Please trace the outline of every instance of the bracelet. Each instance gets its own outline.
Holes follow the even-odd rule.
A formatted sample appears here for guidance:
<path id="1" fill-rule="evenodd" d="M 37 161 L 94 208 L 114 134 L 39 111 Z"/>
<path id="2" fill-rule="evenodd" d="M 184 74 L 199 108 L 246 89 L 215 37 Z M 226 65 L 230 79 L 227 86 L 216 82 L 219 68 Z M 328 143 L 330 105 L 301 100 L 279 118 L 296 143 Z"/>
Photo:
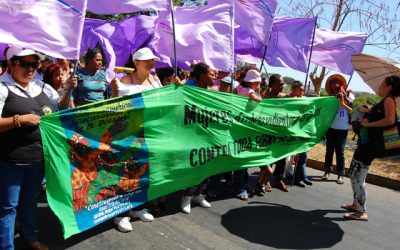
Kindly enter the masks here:
<path id="1" fill-rule="evenodd" d="M 17 114 L 13 116 L 13 122 L 16 127 L 21 127 L 20 120 L 19 119 L 19 115 Z"/>

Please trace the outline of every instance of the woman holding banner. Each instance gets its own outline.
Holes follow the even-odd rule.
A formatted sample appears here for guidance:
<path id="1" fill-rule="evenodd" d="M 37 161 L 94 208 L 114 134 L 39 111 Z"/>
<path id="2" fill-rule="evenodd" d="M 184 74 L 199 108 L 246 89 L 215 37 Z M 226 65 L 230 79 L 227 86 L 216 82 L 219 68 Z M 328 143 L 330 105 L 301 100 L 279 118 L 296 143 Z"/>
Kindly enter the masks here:
<path id="1" fill-rule="evenodd" d="M 162 87 L 160 82 L 157 77 L 150 74 L 154 68 L 154 61 L 158 59 L 149 48 L 142 48 L 133 53 L 132 58 L 132 66 L 135 71 L 121 78 L 121 81 L 114 79 L 111 81 L 112 97 L 131 95 L 137 93 L 143 92 L 144 91 Z M 116 224 L 119 231 L 126 232 L 132 231 L 132 227 L 130 223 L 130 217 L 134 217 L 146 222 L 150 222 L 154 220 L 153 216 L 147 209 L 140 205 L 133 210 L 129 211 L 128 216 L 114 218 L 114 223 Z"/>
<path id="2" fill-rule="evenodd" d="M 342 204 L 341 208 L 351 212 L 344 215 L 344 219 L 354 220 L 367 221 L 368 217 L 366 211 L 366 198 L 367 194 L 365 186 L 365 182 L 369 167 L 375 158 L 389 156 L 385 150 L 383 136 L 383 129 L 386 127 L 396 125 L 397 114 L 396 113 L 396 103 L 395 99 L 400 96 L 400 77 L 396 76 L 389 76 L 381 84 L 378 91 L 378 94 L 383 100 L 370 109 L 364 109 L 362 110 L 365 114 L 364 118 L 361 123 L 361 134 L 357 148 L 354 153 L 350 166 L 349 173 L 353 194 L 353 204 Z M 396 133 L 399 133 L 398 127 Z"/>
<path id="3" fill-rule="evenodd" d="M 36 232 L 37 200 L 41 190 L 41 183 L 44 175 L 43 152 L 39 127 L 40 117 L 60 108 L 66 108 L 68 104 L 67 94 L 61 98 L 53 88 L 39 80 L 33 79 L 40 64 L 41 54 L 33 50 L 15 46 L 11 46 L 7 52 L 8 66 L 11 73 L 4 76 L 0 85 L 0 111 L 1 115 L 0 122 L 0 195 L 0 249 L 13 249 L 14 231 L 14 225 L 17 207 L 20 220 L 20 228 L 21 236 L 31 249 L 49 249 L 43 244 L 38 242 Z M 75 77 L 74 83 L 78 82 Z"/>

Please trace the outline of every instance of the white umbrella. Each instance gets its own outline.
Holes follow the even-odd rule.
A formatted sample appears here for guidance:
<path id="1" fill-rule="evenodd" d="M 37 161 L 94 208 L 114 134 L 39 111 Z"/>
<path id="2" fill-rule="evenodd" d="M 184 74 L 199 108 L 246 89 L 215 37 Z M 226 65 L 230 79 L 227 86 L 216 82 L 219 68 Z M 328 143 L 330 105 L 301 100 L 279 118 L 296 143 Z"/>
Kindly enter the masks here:
<path id="1" fill-rule="evenodd" d="M 364 81 L 373 89 L 375 93 L 378 93 L 378 89 L 381 83 L 385 78 L 389 76 L 396 75 L 400 77 L 400 63 L 392 59 L 379 57 L 365 54 L 356 54 L 352 56 L 352 63 L 354 68 Z"/>

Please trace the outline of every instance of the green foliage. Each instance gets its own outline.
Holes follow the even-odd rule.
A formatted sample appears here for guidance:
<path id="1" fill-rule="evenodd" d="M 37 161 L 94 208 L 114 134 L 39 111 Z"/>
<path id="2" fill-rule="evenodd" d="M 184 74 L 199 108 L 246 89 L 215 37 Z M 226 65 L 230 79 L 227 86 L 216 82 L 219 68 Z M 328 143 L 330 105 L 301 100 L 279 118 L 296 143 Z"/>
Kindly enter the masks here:
<path id="1" fill-rule="evenodd" d="M 368 105 L 368 106 L 377 104 L 381 99 L 380 98 L 380 97 L 374 94 L 367 93 L 364 93 L 356 95 L 356 99 L 353 102 L 353 106 L 356 107 L 363 105 Z"/>
<path id="2" fill-rule="evenodd" d="M 293 77 L 284 76 L 283 79 L 284 79 L 284 83 L 287 85 L 291 85 L 296 79 L 292 78 Z"/>

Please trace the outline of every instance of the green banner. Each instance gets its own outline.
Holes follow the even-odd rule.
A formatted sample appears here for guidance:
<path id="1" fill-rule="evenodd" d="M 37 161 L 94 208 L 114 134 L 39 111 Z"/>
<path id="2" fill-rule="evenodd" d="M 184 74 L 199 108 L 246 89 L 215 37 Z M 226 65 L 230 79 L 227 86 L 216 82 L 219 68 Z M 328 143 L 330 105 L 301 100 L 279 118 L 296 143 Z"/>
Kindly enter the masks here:
<path id="1" fill-rule="evenodd" d="M 63 225 L 65 238 L 90 228 L 138 205 L 175 191 L 198 184 L 211 175 L 243 168 L 255 167 L 273 163 L 284 157 L 307 151 L 314 145 L 319 142 L 329 127 L 338 109 L 338 103 L 335 97 L 306 98 L 267 99 L 259 103 L 251 101 L 245 97 L 191 87 L 172 85 L 139 94 L 117 98 L 56 113 L 43 117 L 40 126 L 44 149 L 46 165 L 47 195 L 49 204 Z"/>

